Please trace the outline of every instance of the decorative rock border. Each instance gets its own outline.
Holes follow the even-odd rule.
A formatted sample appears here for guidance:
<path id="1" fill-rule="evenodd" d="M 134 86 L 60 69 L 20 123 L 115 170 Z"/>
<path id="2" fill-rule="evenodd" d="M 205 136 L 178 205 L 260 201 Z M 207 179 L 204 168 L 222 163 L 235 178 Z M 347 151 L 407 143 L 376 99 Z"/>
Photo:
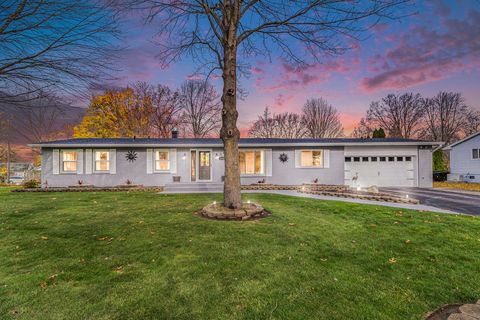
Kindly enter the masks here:
<path id="1" fill-rule="evenodd" d="M 249 185 L 243 185 L 241 186 L 241 190 L 298 190 L 300 186 L 296 185 L 283 185 L 263 184 L 251 184 Z"/>
<path id="2" fill-rule="evenodd" d="M 159 187 L 127 186 L 105 187 L 88 187 L 82 186 L 80 187 L 60 187 L 38 188 L 20 188 L 11 190 L 11 192 L 127 192 L 131 191 L 142 192 L 162 192 L 164 187 Z"/>
<path id="3" fill-rule="evenodd" d="M 235 209 L 225 208 L 222 203 L 218 204 L 214 202 L 214 203 L 208 205 L 198 212 L 198 214 L 205 218 L 223 220 L 242 221 L 256 219 L 266 217 L 271 215 L 271 213 L 267 211 L 261 206 L 255 203 L 243 203 L 242 209 Z"/>
<path id="4" fill-rule="evenodd" d="M 302 190 L 298 190 L 298 192 L 303 193 L 319 195 L 338 197 L 349 198 L 353 198 L 367 200 L 386 202 L 404 203 L 411 204 L 419 204 L 420 202 L 419 200 L 411 198 L 403 198 L 395 196 L 388 194 L 381 194 L 361 192 L 355 192 L 345 191 L 341 192 L 323 191 L 316 191 L 306 189 Z"/>
<path id="5" fill-rule="evenodd" d="M 258 184 L 242 185 L 241 188 L 243 190 L 297 190 L 306 189 L 318 191 L 316 190 L 338 191 L 344 191 L 348 190 L 348 186 L 342 185 L 337 185 L 315 184 L 289 185 L 278 185 L 262 183 L 260 184 L 256 183 Z"/>
<path id="6" fill-rule="evenodd" d="M 430 320 L 473 320 L 480 319 L 480 300 L 478 300 L 476 304 L 453 304 L 444 306 L 431 313 L 428 314 L 425 319 Z"/>

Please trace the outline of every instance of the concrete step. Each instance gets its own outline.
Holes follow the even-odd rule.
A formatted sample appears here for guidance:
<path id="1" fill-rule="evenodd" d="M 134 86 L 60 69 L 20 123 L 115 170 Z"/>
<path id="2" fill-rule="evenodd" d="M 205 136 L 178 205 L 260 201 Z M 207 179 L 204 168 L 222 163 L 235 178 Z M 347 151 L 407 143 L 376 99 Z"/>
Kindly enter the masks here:
<path id="1" fill-rule="evenodd" d="M 164 193 L 186 193 L 207 192 L 223 192 L 223 183 L 171 183 L 164 186 Z"/>

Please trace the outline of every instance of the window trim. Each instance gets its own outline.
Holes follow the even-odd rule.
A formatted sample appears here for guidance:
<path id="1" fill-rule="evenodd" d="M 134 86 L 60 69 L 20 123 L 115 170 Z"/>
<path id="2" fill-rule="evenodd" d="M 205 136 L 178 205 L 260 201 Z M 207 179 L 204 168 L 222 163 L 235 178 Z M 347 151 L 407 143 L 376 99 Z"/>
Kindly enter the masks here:
<path id="1" fill-rule="evenodd" d="M 61 150 L 60 151 L 60 170 L 59 170 L 61 174 L 77 174 L 78 170 L 78 150 L 74 149 L 63 149 Z M 76 155 L 76 160 L 74 161 L 64 161 L 64 160 L 63 156 L 65 152 L 74 152 Z M 75 168 L 77 169 L 70 171 L 65 171 L 64 168 L 64 162 L 74 162 L 76 163 Z"/>
<path id="2" fill-rule="evenodd" d="M 266 164 L 265 153 L 265 149 L 245 149 L 241 148 L 238 152 L 239 152 L 239 164 L 240 176 L 243 177 L 253 177 L 266 176 Z M 255 173 L 251 174 L 247 173 L 241 173 L 240 162 L 240 153 L 243 152 L 255 152 L 258 151 L 261 153 L 261 158 L 263 161 L 261 168 L 261 173 Z M 254 153 L 254 155 L 254 168 L 255 166 L 255 160 L 256 158 Z"/>
<path id="3" fill-rule="evenodd" d="M 154 149 L 153 152 L 153 172 L 156 173 L 170 173 L 171 171 L 171 158 L 170 149 Z M 161 170 L 157 169 L 157 161 L 167 161 L 168 163 L 168 169 L 166 170 Z M 168 155 L 168 160 L 157 160 L 157 158 L 156 156 L 158 152 L 166 152 Z"/>
<path id="4" fill-rule="evenodd" d="M 299 159 L 298 168 L 305 169 L 321 169 L 325 168 L 325 149 L 298 149 L 299 154 L 300 152 Z M 321 153 L 321 166 L 302 166 L 302 161 L 301 156 L 302 158 L 302 152 L 313 152 L 315 151 L 320 151 Z"/>
<path id="5" fill-rule="evenodd" d="M 111 163 L 110 150 L 106 149 L 94 149 L 93 152 L 93 172 L 102 174 L 103 173 L 110 173 L 111 165 Z M 97 161 L 99 162 L 103 161 L 104 162 L 106 161 L 108 164 L 108 169 L 106 170 L 97 170 L 97 165 L 96 167 Z M 97 152 L 107 152 L 108 154 L 108 160 L 97 160 L 96 157 Z"/>
<path id="6" fill-rule="evenodd" d="M 480 148 L 472 148 L 471 151 L 471 159 L 475 161 L 479 161 L 480 159 Z M 477 150 L 477 158 L 476 158 L 473 156 L 474 150 Z"/>

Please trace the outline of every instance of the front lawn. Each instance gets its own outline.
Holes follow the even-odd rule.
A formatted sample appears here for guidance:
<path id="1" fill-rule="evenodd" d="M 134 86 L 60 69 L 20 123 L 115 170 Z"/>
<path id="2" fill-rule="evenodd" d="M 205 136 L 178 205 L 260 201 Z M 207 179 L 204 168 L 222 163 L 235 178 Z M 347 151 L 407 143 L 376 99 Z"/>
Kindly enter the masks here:
<path id="1" fill-rule="evenodd" d="M 2 188 L 0 197 L 0 319 L 421 319 L 426 312 L 448 303 L 477 301 L 480 297 L 480 218 L 412 211 L 340 202 L 322 201 L 276 195 L 250 194 L 244 197 L 262 203 L 274 215 L 261 220 L 246 222 L 210 221 L 191 214 L 212 200 L 221 201 L 221 195 L 164 195 L 152 193 L 11 193 Z"/>
<path id="2" fill-rule="evenodd" d="M 446 182 L 433 182 L 433 187 L 436 188 L 443 188 L 454 189 L 470 191 L 476 191 L 480 192 L 480 183 L 476 183 L 456 182 L 448 182 L 444 181 Z"/>

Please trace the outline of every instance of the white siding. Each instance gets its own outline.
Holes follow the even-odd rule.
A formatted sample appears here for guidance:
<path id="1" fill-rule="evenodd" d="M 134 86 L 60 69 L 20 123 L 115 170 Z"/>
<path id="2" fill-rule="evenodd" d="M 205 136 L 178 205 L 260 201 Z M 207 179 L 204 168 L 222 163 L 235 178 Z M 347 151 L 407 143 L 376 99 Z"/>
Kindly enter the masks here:
<path id="1" fill-rule="evenodd" d="M 480 149 L 480 135 L 478 135 L 457 145 L 453 147 L 450 151 L 450 171 L 452 175 L 462 175 L 464 180 L 472 182 L 480 182 L 480 159 L 472 159 L 472 149 Z M 475 177 L 471 180 L 470 177 Z"/>

